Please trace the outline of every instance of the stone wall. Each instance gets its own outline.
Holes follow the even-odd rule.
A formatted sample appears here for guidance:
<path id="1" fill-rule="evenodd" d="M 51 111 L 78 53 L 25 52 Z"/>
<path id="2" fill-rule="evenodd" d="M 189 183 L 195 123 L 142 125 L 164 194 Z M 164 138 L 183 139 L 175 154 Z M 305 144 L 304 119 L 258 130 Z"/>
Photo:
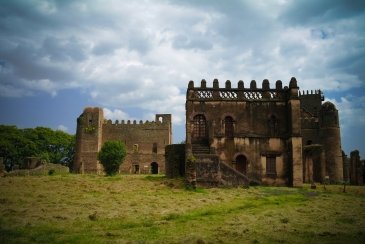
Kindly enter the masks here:
<path id="1" fill-rule="evenodd" d="M 165 161 L 166 163 L 165 168 L 165 173 L 168 178 L 172 178 L 181 177 L 185 176 L 185 144 L 174 144 L 170 145 L 165 146 Z"/>
<path id="2" fill-rule="evenodd" d="M 193 81 L 189 82 L 186 105 L 186 129 L 187 151 L 199 147 L 199 150 L 203 150 L 204 146 L 209 147 L 209 151 L 218 156 L 219 161 L 253 180 L 270 185 L 284 185 L 289 184 L 289 178 L 293 179 L 288 164 L 294 162 L 297 167 L 295 171 L 296 186 L 300 186 L 302 174 L 301 162 L 300 105 L 296 80 L 292 79 L 289 87 L 282 87 L 282 81 L 277 81 L 274 89 L 270 88 L 269 80 L 262 81 L 262 88 L 257 88 L 256 81 L 250 81 L 249 88 L 245 88 L 243 80 L 238 82 L 237 88 L 232 88 L 230 81 L 225 81 L 225 88 L 220 88 L 218 80 L 213 80 L 213 87 L 207 87 L 206 81 L 202 80 L 199 87 L 195 87 Z M 197 170 L 209 166 L 214 171 L 214 163 L 202 163 L 197 165 Z M 199 120 L 205 120 L 206 131 L 197 132 L 201 126 Z M 208 179 L 214 182 L 215 177 L 205 173 Z M 289 142 L 295 150 L 288 154 Z M 204 134 L 206 138 L 200 138 L 196 133 Z M 288 159 L 290 155 L 294 155 L 292 159 Z M 266 167 L 273 164 L 274 166 Z M 291 139 L 294 135 L 295 139 Z"/>
<path id="3" fill-rule="evenodd" d="M 126 157 L 120 168 L 120 172 L 131 173 L 165 173 L 165 146 L 171 144 L 172 140 L 171 114 L 157 114 L 154 121 L 131 121 L 115 121 L 115 124 L 110 120 L 104 120 L 103 112 L 101 108 L 86 108 L 77 120 L 76 144 L 75 163 L 74 161 L 73 172 L 98 173 L 103 173 L 103 168 L 97 159 L 97 155 L 103 144 L 107 141 L 116 140 L 124 142 L 127 153 Z"/>
<path id="4" fill-rule="evenodd" d="M 349 171 L 349 175 L 350 183 L 354 185 L 360 185 L 364 184 L 363 171 L 364 170 L 363 167 L 364 167 L 361 160 L 360 159 L 359 151 L 357 150 L 355 150 L 350 153 Z"/>

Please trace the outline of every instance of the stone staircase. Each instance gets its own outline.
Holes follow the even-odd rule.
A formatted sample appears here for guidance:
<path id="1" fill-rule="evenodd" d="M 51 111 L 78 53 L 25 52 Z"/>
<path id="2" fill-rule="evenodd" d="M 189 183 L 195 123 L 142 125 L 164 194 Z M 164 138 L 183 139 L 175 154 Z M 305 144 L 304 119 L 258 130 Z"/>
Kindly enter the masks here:
<path id="1" fill-rule="evenodd" d="M 220 161 L 218 155 L 214 154 L 210 149 L 209 145 L 201 143 L 200 144 L 196 143 L 197 144 L 192 144 L 192 152 L 196 160 L 196 181 L 198 185 L 206 187 L 229 186 L 246 186 L 250 183 L 248 177 L 226 164 Z"/>
<path id="2" fill-rule="evenodd" d="M 209 155 L 210 153 L 210 149 L 209 145 L 201 144 L 192 144 L 192 153 L 195 155 L 202 155 L 206 154 Z"/>

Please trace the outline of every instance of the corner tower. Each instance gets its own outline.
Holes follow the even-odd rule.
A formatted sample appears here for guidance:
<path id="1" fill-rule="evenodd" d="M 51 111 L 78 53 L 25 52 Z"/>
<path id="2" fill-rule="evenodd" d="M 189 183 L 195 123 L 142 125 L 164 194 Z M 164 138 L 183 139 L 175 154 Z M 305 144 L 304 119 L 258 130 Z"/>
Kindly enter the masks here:
<path id="1" fill-rule="evenodd" d="M 343 164 L 341 144 L 340 131 L 338 111 L 333 103 L 329 102 L 324 102 L 321 107 L 319 120 L 320 124 L 320 130 L 322 142 L 325 151 L 326 157 L 326 171 L 329 176 L 331 181 L 343 181 Z"/>
<path id="2" fill-rule="evenodd" d="M 90 107 L 84 109 L 83 113 L 79 116 L 77 120 L 76 141 L 76 149 L 74 163 L 73 168 L 73 172 L 84 173 L 98 173 L 102 170 L 102 166 L 98 163 L 97 156 L 102 144 L 102 126 L 104 119 L 103 111 L 102 108 L 94 107 L 96 108 Z"/>

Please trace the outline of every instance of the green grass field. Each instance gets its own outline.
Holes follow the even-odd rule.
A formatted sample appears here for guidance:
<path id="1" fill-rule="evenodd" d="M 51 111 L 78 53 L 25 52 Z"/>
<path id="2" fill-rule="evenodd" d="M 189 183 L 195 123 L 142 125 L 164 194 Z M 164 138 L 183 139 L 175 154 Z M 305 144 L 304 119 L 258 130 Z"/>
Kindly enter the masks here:
<path id="1" fill-rule="evenodd" d="M 226 188 L 198 189 L 194 191 L 185 189 L 182 180 L 171 180 L 161 176 L 129 175 L 120 175 L 113 177 L 65 174 L 67 175 L 41 176 L 7 177 L 0 178 L 0 243 L 145 243 L 278 243 L 365 243 L 365 186 L 347 186 L 347 192 L 343 194 L 341 185 L 328 186 L 326 191 L 321 185 L 315 190 L 310 190 L 308 186 L 301 188 L 272 187 Z"/>

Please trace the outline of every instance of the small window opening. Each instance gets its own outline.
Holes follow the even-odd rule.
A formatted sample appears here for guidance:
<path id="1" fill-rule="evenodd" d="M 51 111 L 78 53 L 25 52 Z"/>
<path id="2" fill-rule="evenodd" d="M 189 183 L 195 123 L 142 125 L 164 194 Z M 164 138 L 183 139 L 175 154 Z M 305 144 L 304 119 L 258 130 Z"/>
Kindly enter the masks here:
<path id="1" fill-rule="evenodd" d="M 266 157 L 266 175 L 270 177 L 275 177 L 277 176 L 276 167 L 276 156 L 271 155 Z"/>
<path id="2" fill-rule="evenodd" d="M 139 145 L 138 144 L 134 144 L 133 147 L 133 152 L 136 153 L 139 151 Z"/>
<path id="3" fill-rule="evenodd" d="M 153 143 L 152 151 L 153 153 L 157 153 L 157 143 L 155 143 L 157 142 Z"/>

